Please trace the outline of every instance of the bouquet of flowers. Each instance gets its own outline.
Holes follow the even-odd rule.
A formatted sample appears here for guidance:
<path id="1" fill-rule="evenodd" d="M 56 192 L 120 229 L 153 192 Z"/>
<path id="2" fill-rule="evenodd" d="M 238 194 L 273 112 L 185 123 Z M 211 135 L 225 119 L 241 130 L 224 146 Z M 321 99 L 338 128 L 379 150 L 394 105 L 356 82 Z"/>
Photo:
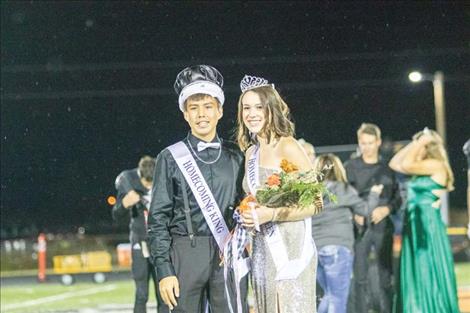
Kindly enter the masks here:
<path id="1" fill-rule="evenodd" d="M 325 167 L 319 172 L 312 169 L 305 172 L 300 172 L 298 167 L 284 159 L 281 163 L 281 172 L 270 175 L 267 180 L 261 188 L 257 190 L 256 197 L 250 194 L 242 200 L 238 208 L 234 213 L 234 219 L 237 223 L 236 227 L 228 239 L 224 248 L 222 259 L 224 264 L 224 271 L 226 274 L 229 268 L 234 269 L 237 282 L 248 272 L 243 270 L 241 264 L 248 259 L 244 257 L 245 250 L 250 251 L 250 234 L 254 234 L 243 227 L 241 214 L 248 211 L 256 214 L 254 209 L 257 203 L 270 207 L 284 207 L 295 206 L 301 208 L 307 207 L 317 202 L 323 195 L 327 195 L 334 203 L 336 200 L 335 196 L 330 193 L 323 182 L 326 173 L 332 167 Z M 314 213 L 318 213 L 324 208 L 315 206 L 316 212 Z M 237 284 L 237 299 L 239 299 L 240 292 Z M 259 225 L 254 228 L 260 230 Z M 228 293 L 226 297 L 231 297 Z"/>
<path id="2" fill-rule="evenodd" d="M 330 201 L 336 202 L 336 197 L 328 191 L 323 181 L 327 171 L 332 167 L 326 167 L 319 171 L 312 169 L 308 171 L 301 172 L 295 164 L 283 159 L 281 163 L 281 172 L 272 174 L 257 192 L 256 198 L 249 194 L 242 202 L 239 209 L 243 212 L 246 209 L 250 208 L 249 203 L 254 202 L 270 207 L 296 206 L 302 208 L 306 207 L 314 203 L 320 197 L 325 194 L 329 197 Z M 323 208 L 317 208 L 318 212 Z"/>

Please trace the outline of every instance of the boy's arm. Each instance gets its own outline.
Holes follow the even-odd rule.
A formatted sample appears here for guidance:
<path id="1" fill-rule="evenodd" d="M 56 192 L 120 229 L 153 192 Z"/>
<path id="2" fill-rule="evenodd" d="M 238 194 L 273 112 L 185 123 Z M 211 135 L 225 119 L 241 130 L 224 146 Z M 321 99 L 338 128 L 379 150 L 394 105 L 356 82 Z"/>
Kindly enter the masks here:
<path id="1" fill-rule="evenodd" d="M 152 195 L 148 219 L 148 233 L 151 256 L 153 264 L 156 267 L 158 280 L 166 277 L 175 275 L 175 271 L 171 262 L 170 256 L 171 238 L 169 230 L 169 224 L 173 216 L 174 202 L 173 204 L 174 192 L 172 174 L 173 169 L 169 167 L 168 161 L 171 157 L 168 150 L 163 150 L 157 157 L 154 176 L 153 180 Z"/>

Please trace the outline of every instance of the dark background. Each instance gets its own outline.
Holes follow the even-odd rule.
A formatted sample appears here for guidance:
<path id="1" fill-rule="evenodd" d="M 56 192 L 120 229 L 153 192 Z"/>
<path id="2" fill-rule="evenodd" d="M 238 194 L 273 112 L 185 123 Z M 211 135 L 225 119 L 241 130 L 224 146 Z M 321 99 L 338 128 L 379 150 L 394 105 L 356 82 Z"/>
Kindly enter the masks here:
<path id="1" fill-rule="evenodd" d="M 374 122 L 380 126 L 384 136 L 392 140 L 410 139 L 411 135 L 426 126 L 434 128 L 433 90 L 430 81 L 412 85 L 406 78 L 411 69 L 431 73 L 441 69 L 446 77 L 447 133 L 450 159 L 457 178 L 455 191 L 451 195 L 452 210 L 465 209 L 466 174 L 467 166 L 461 147 L 470 136 L 470 8 L 463 2 L 323 2 L 319 3 L 289 2 L 157 2 L 1 1 L 1 225 L 3 238 L 39 231 L 74 231 L 81 225 L 89 232 L 108 232 L 114 230 L 106 198 L 114 193 L 114 180 L 121 170 L 135 167 L 142 154 L 157 155 L 160 150 L 182 138 L 188 132 L 172 88 L 176 74 L 185 66 L 201 63 L 213 64 L 224 74 L 227 100 L 219 131 L 226 138 L 231 136 L 235 124 L 236 104 L 239 94 L 238 83 L 245 73 L 265 77 L 275 84 L 291 107 L 299 136 L 318 146 L 356 143 L 355 131 L 362 122 Z"/>

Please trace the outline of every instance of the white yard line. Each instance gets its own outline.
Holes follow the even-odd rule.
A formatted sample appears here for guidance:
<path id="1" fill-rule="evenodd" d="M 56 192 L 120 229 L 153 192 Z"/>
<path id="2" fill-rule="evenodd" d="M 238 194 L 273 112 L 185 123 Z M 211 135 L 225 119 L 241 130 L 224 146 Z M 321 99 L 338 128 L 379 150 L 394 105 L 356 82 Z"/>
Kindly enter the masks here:
<path id="1" fill-rule="evenodd" d="M 110 285 L 108 286 L 103 286 L 85 290 L 77 291 L 72 291 L 52 296 L 42 298 L 28 301 L 24 302 L 18 303 L 2 306 L 2 311 L 7 310 L 16 309 L 26 307 L 34 306 L 50 302 L 59 301 L 69 298 L 75 297 L 104 292 L 108 292 L 113 290 L 118 287 L 115 285 Z"/>

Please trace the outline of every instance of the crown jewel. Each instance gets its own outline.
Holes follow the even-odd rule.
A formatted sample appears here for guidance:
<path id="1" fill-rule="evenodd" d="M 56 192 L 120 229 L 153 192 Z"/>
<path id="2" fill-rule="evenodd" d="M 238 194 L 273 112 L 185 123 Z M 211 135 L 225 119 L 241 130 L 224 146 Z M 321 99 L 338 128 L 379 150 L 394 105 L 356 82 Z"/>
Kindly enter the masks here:
<path id="1" fill-rule="evenodd" d="M 269 84 L 268 80 L 265 79 L 261 77 L 252 76 L 248 75 L 245 75 L 241 81 L 240 84 L 241 91 L 244 92 L 250 90 L 254 88 L 265 86 L 271 86 L 274 88 L 274 84 Z"/>

